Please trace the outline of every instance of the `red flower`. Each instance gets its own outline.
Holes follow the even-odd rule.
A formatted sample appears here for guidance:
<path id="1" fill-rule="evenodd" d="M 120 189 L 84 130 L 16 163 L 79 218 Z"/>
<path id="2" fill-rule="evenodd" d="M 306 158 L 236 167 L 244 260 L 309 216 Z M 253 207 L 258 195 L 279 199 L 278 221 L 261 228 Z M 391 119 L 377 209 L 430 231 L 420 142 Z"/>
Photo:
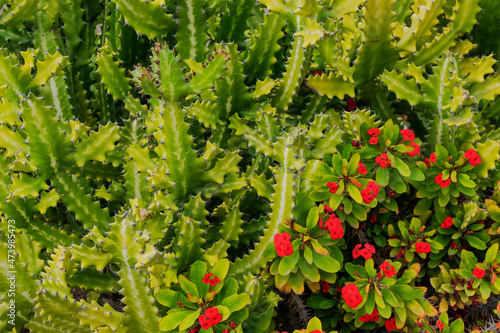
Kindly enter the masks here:
<path id="1" fill-rule="evenodd" d="M 367 131 L 367 134 L 373 137 L 377 137 L 380 133 L 380 129 L 376 128 L 372 128 Z"/>
<path id="2" fill-rule="evenodd" d="M 350 283 L 350 284 L 345 285 L 342 289 L 341 293 L 348 306 L 352 308 L 356 308 L 363 300 L 363 299 L 357 287 L 354 283 Z"/>
<path id="3" fill-rule="evenodd" d="M 413 157 L 417 155 L 420 155 L 420 147 L 417 143 L 413 142 L 411 142 L 409 146 L 408 144 L 407 147 L 413 147 L 414 149 L 413 151 L 406 153 L 409 155 L 407 156 Z"/>
<path id="4" fill-rule="evenodd" d="M 363 316 L 359 317 L 360 321 L 365 322 L 374 322 L 378 321 L 379 317 L 378 311 L 375 307 L 372 313 L 373 314 L 367 314 Z"/>
<path id="5" fill-rule="evenodd" d="M 384 272 L 385 276 L 389 278 L 396 275 L 397 274 L 394 267 L 386 261 L 384 261 L 384 263 L 380 265 L 379 269 Z"/>
<path id="6" fill-rule="evenodd" d="M 395 321 L 395 318 L 391 318 L 390 320 L 386 320 L 385 322 L 385 326 L 388 331 L 390 332 L 395 329 L 397 329 Z"/>
<path id="7" fill-rule="evenodd" d="M 342 238 L 344 234 L 344 230 L 341 223 L 340 219 L 333 214 L 332 214 L 325 224 L 328 229 L 330 233 L 330 237 L 335 240 L 338 239 Z"/>
<path id="8" fill-rule="evenodd" d="M 360 146 L 360 142 L 356 140 L 352 140 L 352 143 L 351 143 L 353 147 L 359 148 Z"/>
<path id="9" fill-rule="evenodd" d="M 464 153 L 464 157 L 467 159 L 471 159 L 476 156 L 478 155 L 476 151 L 473 149 L 469 149 Z"/>
<path id="10" fill-rule="evenodd" d="M 377 220 L 377 215 L 374 213 L 373 213 L 370 218 L 370 221 L 371 223 L 375 223 Z"/>
<path id="11" fill-rule="evenodd" d="M 476 278 L 481 279 L 483 278 L 485 274 L 485 270 L 481 269 L 480 268 L 476 266 L 472 273 L 473 273 L 473 274 Z"/>
<path id="12" fill-rule="evenodd" d="M 355 110 L 357 107 L 357 105 L 354 99 L 350 98 L 346 100 L 347 106 L 347 110 L 350 111 Z"/>
<path id="13" fill-rule="evenodd" d="M 410 130 L 408 129 L 399 130 L 401 131 L 399 132 L 403 135 L 403 139 L 406 140 L 411 141 L 415 140 L 415 136 L 413 132 Z"/>
<path id="14" fill-rule="evenodd" d="M 425 165 L 429 168 L 431 165 L 429 159 L 430 158 L 425 158 L 424 161 Z"/>
<path id="15" fill-rule="evenodd" d="M 214 276 L 214 279 L 210 279 L 209 282 L 209 283 L 211 286 L 215 286 L 222 281 L 216 276 Z"/>
<path id="16" fill-rule="evenodd" d="M 328 182 L 327 185 L 327 187 L 329 187 L 331 193 L 335 193 L 339 187 L 339 185 L 334 182 Z"/>
<path id="17" fill-rule="evenodd" d="M 380 185 L 379 185 L 374 181 L 370 181 L 365 189 L 362 190 L 361 193 L 362 198 L 365 204 L 369 204 L 375 199 L 378 194 L 380 189 Z"/>
<path id="18" fill-rule="evenodd" d="M 469 163 L 473 166 L 477 165 L 481 163 L 481 159 L 480 157 L 474 149 L 469 149 L 464 153 L 464 157 L 469 160 Z"/>
<path id="19" fill-rule="evenodd" d="M 375 252 L 376 252 L 374 247 L 369 244 L 365 244 L 363 249 L 360 248 L 363 246 L 362 244 L 357 244 L 354 249 L 352 253 L 354 259 L 356 259 L 360 256 L 361 256 L 366 260 L 370 259 Z"/>
<path id="20" fill-rule="evenodd" d="M 374 308 L 374 310 L 370 316 L 370 321 L 375 322 L 379 320 L 379 316 L 377 308 Z"/>
<path id="21" fill-rule="evenodd" d="M 277 253 L 280 257 L 284 257 L 292 254 L 293 253 L 293 249 L 292 245 L 290 241 L 291 237 L 289 233 L 284 232 L 280 234 L 276 234 L 274 237 L 274 245 Z"/>
<path id="22" fill-rule="evenodd" d="M 436 184 L 440 185 L 442 188 L 446 188 L 450 183 L 451 182 L 450 178 L 443 180 L 443 174 L 441 173 L 435 177 L 435 180 Z"/>
<path id="23" fill-rule="evenodd" d="M 470 165 L 473 166 L 480 164 L 482 160 L 481 159 L 479 155 L 476 155 L 475 157 L 469 160 Z"/>
<path id="24" fill-rule="evenodd" d="M 429 158 L 429 160 L 431 163 L 435 163 L 437 159 L 436 160 L 436 156 L 435 153 L 432 153 Z"/>
<path id="25" fill-rule="evenodd" d="M 324 208 L 324 212 L 327 213 L 327 214 L 332 212 L 333 211 L 332 208 L 331 208 L 327 205 L 325 205 Z"/>
<path id="26" fill-rule="evenodd" d="M 203 283 L 209 283 L 209 281 L 211 277 L 214 274 L 212 273 L 207 273 L 209 274 L 205 274 L 202 280 Z"/>
<path id="27" fill-rule="evenodd" d="M 324 223 L 323 222 L 323 218 L 321 217 L 319 217 L 319 221 L 318 224 L 320 228 L 320 229 L 325 230 L 327 230 L 328 229 Z"/>
<path id="28" fill-rule="evenodd" d="M 445 326 L 445 324 L 440 321 L 442 320 L 438 320 L 436 324 L 436 327 L 439 329 L 443 329 Z"/>
<path id="29" fill-rule="evenodd" d="M 319 283 L 322 287 L 322 292 L 324 293 L 328 293 L 331 287 L 330 286 L 328 283 L 329 282 L 323 281 L 319 281 Z"/>
<path id="30" fill-rule="evenodd" d="M 369 141 L 369 143 L 374 145 L 377 144 L 378 144 L 378 138 L 376 137 L 371 137 Z"/>
<path id="31" fill-rule="evenodd" d="M 380 165 L 381 168 L 384 168 L 388 166 L 391 166 L 391 161 L 386 153 L 382 153 L 382 154 L 378 156 L 375 158 L 375 162 Z"/>
<path id="32" fill-rule="evenodd" d="M 445 219 L 443 223 L 441 223 L 441 227 L 445 229 L 446 229 L 450 228 L 453 224 L 453 220 L 452 217 L 449 217 L 445 218 Z"/>
<path id="33" fill-rule="evenodd" d="M 203 329 L 208 329 L 208 328 L 217 324 L 222 320 L 222 316 L 217 308 L 208 308 L 205 312 L 205 314 L 199 316 L 199 322 Z"/>
<path id="34" fill-rule="evenodd" d="M 317 75 L 321 75 L 324 73 L 320 72 L 322 71 L 312 70 L 311 73 Z"/>
<path id="35" fill-rule="evenodd" d="M 369 322 L 370 320 L 370 315 L 368 314 L 364 314 L 366 315 L 360 316 L 360 318 L 359 318 L 361 322 Z"/>
<path id="36" fill-rule="evenodd" d="M 416 252 L 419 253 L 430 253 L 431 251 L 431 247 L 429 243 L 420 241 L 416 243 Z"/>
<path id="37" fill-rule="evenodd" d="M 358 173 L 362 175 L 366 175 L 367 174 L 367 170 L 365 165 L 363 163 L 359 163 L 358 166 Z"/>
<path id="38" fill-rule="evenodd" d="M 234 329 L 238 327 L 238 325 L 233 322 L 235 321 L 231 321 L 230 324 L 229 323 L 231 329 Z"/>

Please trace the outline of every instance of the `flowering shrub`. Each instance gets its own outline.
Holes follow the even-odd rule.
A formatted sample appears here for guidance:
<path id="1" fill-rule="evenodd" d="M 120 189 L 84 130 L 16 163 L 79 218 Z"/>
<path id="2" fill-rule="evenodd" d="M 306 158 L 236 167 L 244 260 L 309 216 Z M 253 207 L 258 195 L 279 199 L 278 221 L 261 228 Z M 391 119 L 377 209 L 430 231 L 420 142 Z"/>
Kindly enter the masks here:
<path id="1" fill-rule="evenodd" d="M 500 90 L 497 0 L 430 1 L 382 0 L 141 1 L 137 0 L 10 0 L 2 2 L 0 26 L 0 259 L 2 266 L 0 289 L 0 332 L 85 332 L 260 333 L 272 331 L 318 333 L 334 331 L 464 332 L 474 329 L 480 308 L 485 322 L 497 321 L 494 306 L 500 292 L 500 171 L 497 164 L 500 156 Z M 9 283 L 11 272 L 16 272 L 16 284 Z"/>

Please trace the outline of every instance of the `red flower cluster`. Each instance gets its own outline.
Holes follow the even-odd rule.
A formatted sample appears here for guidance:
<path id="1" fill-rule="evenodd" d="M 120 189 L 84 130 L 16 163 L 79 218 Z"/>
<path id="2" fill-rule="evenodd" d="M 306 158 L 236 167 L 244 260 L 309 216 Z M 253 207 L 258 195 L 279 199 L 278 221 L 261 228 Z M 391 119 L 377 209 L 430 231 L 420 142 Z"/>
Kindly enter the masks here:
<path id="1" fill-rule="evenodd" d="M 344 230 L 341 223 L 340 219 L 334 214 L 331 214 L 325 224 L 323 224 L 323 220 L 321 217 L 319 220 L 319 225 L 320 229 L 324 230 L 328 229 L 330 233 L 330 237 L 335 240 L 338 239 L 342 238 L 344 234 Z"/>
<path id="2" fill-rule="evenodd" d="M 483 278 L 485 274 L 485 270 L 481 269 L 480 268 L 476 266 L 472 273 L 473 273 L 473 274 L 476 278 L 481 279 Z"/>
<path id="3" fill-rule="evenodd" d="M 312 70 L 311 73 L 317 75 L 321 75 L 324 73 L 320 72 L 322 71 Z"/>
<path id="4" fill-rule="evenodd" d="M 452 217 L 449 217 L 445 218 L 445 219 L 443 223 L 441 223 L 441 227 L 445 229 L 446 229 L 450 228 L 453 224 L 453 220 Z"/>
<path id="5" fill-rule="evenodd" d="M 431 252 L 431 247 L 429 243 L 420 241 L 416 243 L 416 252 L 419 253 L 427 253 L 427 254 Z"/>
<path id="6" fill-rule="evenodd" d="M 352 141 L 351 143 L 353 147 L 358 148 L 360 147 L 360 142 L 356 140 L 352 140 Z"/>
<path id="7" fill-rule="evenodd" d="M 431 163 L 435 163 L 437 159 L 435 153 L 431 153 L 430 158 L 429 156 L 429 160 Z"/>
<path id="8" fill-rule="evenodd" d="M 378 142 L 378 136 L 380 133 L 380 129 L 376 128 L 372 128 L 367 131 L 367 134 L 371 136 L 370 140 L 369 141 L 370 144 L 377 144 Z"/>
<path id="9" fill-rule="evenodd" d="M 319 283 L 322 287 L 322 292 L 324 293 L 328 293 L 331 287 L 330 286 L 328 283 L 329 282 L 323 281 L 319 281 Z"/>
<path id="10" fill-rule="evenodd" d="M 350 111 L 355 110 L 357 107 L 356 101 L 354 99 L 350 98 L 346 100 L 347 106 L 347 110 Z"/>
<path id="11" fill-rule="evenodd" d="M 374 181 L 370 181 L 365 189 L 361 190 L 361 194 L 363 201 L 365 204 L 369 204 L 376 198 L 378 194 L 380 189 L 380 185 L 379 185 Z"/>
<path id="12" fill-rule="evenodd" d="M 390 332 L 395 329 L 397 329 L 395 321 L 395 318 L 391 318 L 390 320 L 386 320 L 385 322 L 385 326 L 388 331 Z"/>
<path id="13" fill-rule="evenodd" d="M 292 254 L 293 250 L 292 245 L 290 241 L 291 237 L 289 233 L 284 232 L 280 234 L 276 234 L 274 237 L 274 244 L 277 254 L 281 257 L 287 256 Z"/>
<path id="14" fill-rule="evenodd" d="M 199 326 L 196 326 L 196 327 L 189 330 L 188 333 L 198 333 L 200 331 L 201 327 L 202 326 L 197 325 Z"/>
<path id="15" fill-rule="evenodd" d="M 473 166 L 477 165 L 481 163 L 481 158 L 474 149 L 469 149 L 464 153 L 464 157 L 469 160 L 470 165 Z"/>
<path id="16" fill-rule="evenodd" d="M 399 132 L 403 135 L 403 139 L 406 140 L 411 141 L 415 140 L 415 136 L 413 132 L 410 130 L 408 129 L 399 130 L 401 131 Z"/>
<path id="17" fill-rule="evenodd" d="M 372 314 L 368 314 L 364 315 L 359 318 L 361 322 L 375 322 L 379 320 L 379 316 L 377 308 L 374 308 Z"/>
<path id="18" fill-rule="evenodd" d="M 198 320 L 203 329 L 208 329 L 208 328 L 217 324 L 222 320 L 222 316 L 217 308 L 208 308 L 205 312 L 205 314 L 199 316 Z"/>
<path id="19" fill-rule="evenodd" d="M 436 324 L 436 327 L 439 329 L 443 329 L 445 326 L 445 324 L 440 321 L 442 320 L 438 320 Z"/>
<path id="20" fill-rule="evenodd" d="M 450 178 L 443 180 L 443 174 L 441 173 L 435 177 L 435 180 L 436 184 L 440 185 L 442 188 L 446 188 L 450 183 L 451 182 Z"/>
<path id="21" fill-rule="evenodd" d="M 396 275 L 396 272 L 394 266 L 393 266 L 386 261 L 384 261 L 384 263 L 380 265 L 379 269 L 384 273 L 386 277 L 390 278 Z M 381 271 L 380 273 L 379 271 L 379 277 L 380 275 Z"/>
<path id="22" fill-rule="evenodd" d="M 407 156 L 413 157 L 417 155 L 420 155 L 420 147 L 417 143 L 413 142 L 411 142 L 409 146 L 408 144 L 407 147 L 413 147 L 414 150 L 410 152 L 406 153 L 409 155 Z"/>
<path id="23" fill-rule="evenodd" d="M 362 244 L 357 244 L 354 249 L 352 253 L 354 259 L 356 259 L 360 256 L 361 256 L 366 260 L 370 259 L 375 252 L 376 252 L 374 247 L 373 246 L 369 244 L 365 244 L 363 249 L 360 248 L 363 246 Z"/>
<path id="24" fill-rule="evenodd" d="M 327 186 L 330 190 L 331 193 L 335 193 L 339 187 L 339 185 L 334 182 L 329 182 L 328 181 Z"/>
<path id="25" fill-rule="evenodd" d="M 222 281 L 218 278 L 215 274 L 213 279 L 211 278 L 213 274 L 214 273 L 207 273 L 209 274 L 205 274 L 202 280 L 202 282 L 207 284 L 207 283 L 211 285 L 211 286 L 215 286 Z"/>
<path id="26" fill-rule="evenodd" d="M 329 213 L 333 211 L 332 208 L 331 208 L 327 205 L 325 205 L 324 208 L 324 212 L 328 214 Z"/>
<path id="27" fill-rule="evenodd" d="M 348 306 L 352 308 L 356 308 L 363 300 L 363 299 L 357 287 L 354 283 L 350 283 L 350 284 L 345 285 L 342 289 L 341 293 Z"/>
<path id="28" fill-rule="evenodd" d="M 431 165 L 429 159 L 430 158 L 425 158 L 424 161 L 425 165 L 429 168 Z"/>
<path id="29" fill-rule="evenodd" d="M 375 158 L 375 162 L 380 165 L 381 168 L 385 168 L 389 166 L 391 166 L 391 161 L 386 153 L 382 153 L 382 154 L 378 156 Z"/>
<path id="30" fill-rule="evenodd" d="M 365 165 L 364 164 L 360 162 L 358 165 L 358 173 L 362 175 L 366 175 L 367 174 L 367 170 Z"/>

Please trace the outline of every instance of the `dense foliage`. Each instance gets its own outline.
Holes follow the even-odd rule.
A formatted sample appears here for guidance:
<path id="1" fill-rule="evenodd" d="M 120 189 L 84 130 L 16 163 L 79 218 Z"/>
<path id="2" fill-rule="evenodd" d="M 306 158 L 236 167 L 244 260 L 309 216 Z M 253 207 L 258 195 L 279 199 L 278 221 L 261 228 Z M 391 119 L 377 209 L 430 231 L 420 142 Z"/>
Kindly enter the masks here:
<path id="1" fill-rule="evenodd" d="M 5 332 L 183 332 L 268 332 L 288 330 L 356 332 L 366 330 L 453 332 L 496 329 L 500 289 L 500 173 L 496 168 L 500 154 L 500 78 L 496 70 L 500 53 L 499 30 L 500 4 L 495 0 L 151 0 L 0 0 L 0 232 L 0 331 Z M 15 271 L 15 288 L 10 284 L 11 271 Z"/>

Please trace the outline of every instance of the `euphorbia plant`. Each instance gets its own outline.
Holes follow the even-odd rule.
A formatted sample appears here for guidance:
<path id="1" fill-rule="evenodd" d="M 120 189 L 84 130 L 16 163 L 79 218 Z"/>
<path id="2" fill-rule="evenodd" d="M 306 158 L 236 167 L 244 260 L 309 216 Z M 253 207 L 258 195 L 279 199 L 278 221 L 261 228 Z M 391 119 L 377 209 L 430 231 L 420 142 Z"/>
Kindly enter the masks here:
<path id="1" fill-rule="evenodd" d="M 161 331 L 176 332 L 197 332 L 202 328 L 208 331 L 220 333 L 229 328 L 241 332 L 241 324 L 248 316 L 248 310 L 244 309 L 249 301 L 249 295 L 245 293 L 237 294 L 238 284 L 234 278 L 225 278 L 230 264 L 228 260 L 221 260 L 216 263 L 208 274 L 206 264 L 201 261 L 194 262 L 190 271 L 189 279 L 182 275 L 179 276 L 179 288 L 174 288 L 162 290 L 157 295 L 157 300 L 163 305 L 169 308 L 166 316 L 161 320 L 159 325 Z"/>

